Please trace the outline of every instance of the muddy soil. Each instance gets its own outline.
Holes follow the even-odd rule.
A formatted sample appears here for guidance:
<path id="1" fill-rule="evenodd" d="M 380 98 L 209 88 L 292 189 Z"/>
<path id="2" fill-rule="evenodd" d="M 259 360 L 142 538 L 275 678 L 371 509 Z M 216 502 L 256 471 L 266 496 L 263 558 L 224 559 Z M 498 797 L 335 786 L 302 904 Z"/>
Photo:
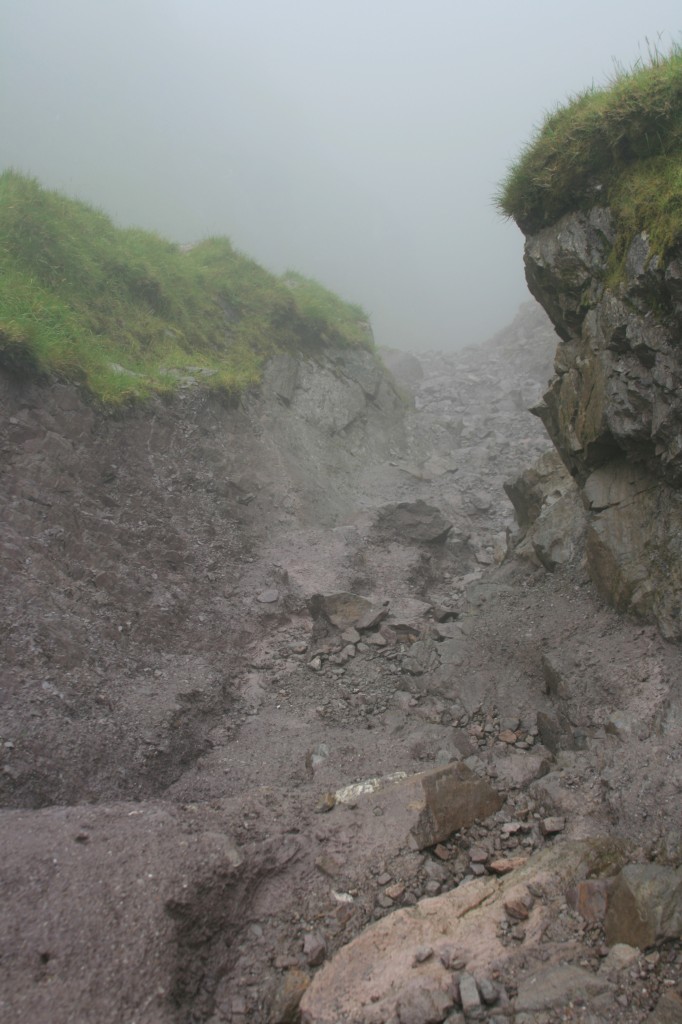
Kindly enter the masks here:
<path id="1" fill-rule="evenodd" d="M 502 485 L 551 447 L 538 420 L 529 414 L 550 374 L 556 338 L 540 310 L 526 306 L 512 326 L 484 346 L 412 359 L 392 357 L 398 389 L 338 360 L 319 365 L 275 368 L 260 393 L 236 406 L 189 385 L 179 396 L 115 416 L 92 410 L 70 386 L 2 379 L 3 684 L 0 697 L 1 825 L 0 1009 L 7 1022 L 283 1022 L 296 1019 L 298 1001 L 315 974 L 370 923 L 494 876 L 494 861 L 512 861 L 571 840 L 617 840 L 630 860 L 679 866 L 682 829 L 682 655 L 651 627 L 620 617 L 599 601 L 578 555 L 554 573 L 508 553 L 516 525 Z M 343 796 L 339 791 L 361 781 L 459 764 L 499 792 L 501 809 L 426 848 L 417 848 L 381 797 Z M 597 975 L 607 951 L 602 920 L 589 924 L 557 893 L 545 931 L 531 940 L 512 918 L 499 938 L 506 952 L 489 971 L 499 995 L 476 1014 L 511 1020 L 537 964 L 569 964 Z M 679 991 L 682 966 L 679 944 L 672 941 L 613 970 L 598 1005 L 555 1003 L 516 1011 L 516 1021 L 645 1021 L 663 995 Z M 372 614 L 334 623 L 326 597 L 343 592 L 361 596 Z M 402 1007 L 395 1022 L 458 1019 L 457 1001 L 441 1011 Z M 449 526 L 439 533 L 434 508 Z"/>

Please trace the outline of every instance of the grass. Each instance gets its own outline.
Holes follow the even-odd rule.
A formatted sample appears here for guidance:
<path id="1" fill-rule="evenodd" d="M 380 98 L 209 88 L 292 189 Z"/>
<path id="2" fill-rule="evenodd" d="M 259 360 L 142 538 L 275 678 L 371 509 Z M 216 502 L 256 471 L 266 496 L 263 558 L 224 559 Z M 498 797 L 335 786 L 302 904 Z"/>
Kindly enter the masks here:
<path id="1" fill-rule="evenodd" d="M 618 233 L 615 258 L 621 257 L 634 233 L 645 230 L 650 234 L 652 251 L 662 255 L 682 241 L 682 48 L 675 46 L 667 55 L 651 48 L 647 60 L 638 62 L 631 70 L 619 69 L 605 88 L 589 90 L 569 100 L 567 104 L 549 115 L 510 169 L 495 198 L 501 213 L 515 220 L 527 235 L 554 223 L 567 212 L 608 204 L 613 209 Z"/>
<path id="2" fill-rule="evenodd" d="M 280 351 L 317 352 L 329 344 L 373 346 L 366 314 L 313 282 L 292 274 L 279 279 L 233 248 L 228 238 L 209 238 L 187 251 L 157 235 L 136 229 L 120 229 L 104 214 L 83 203 L 42 188 L 37 181 L 9 170 L 0 175 L 0 364 L 16 372 L 55 375 L 79 383 L 104 404 L 116 404 L 175 388 L 182 377 L 198 373 L 208 385 L 236 393 L 259 382 L 266 359 Z"/>

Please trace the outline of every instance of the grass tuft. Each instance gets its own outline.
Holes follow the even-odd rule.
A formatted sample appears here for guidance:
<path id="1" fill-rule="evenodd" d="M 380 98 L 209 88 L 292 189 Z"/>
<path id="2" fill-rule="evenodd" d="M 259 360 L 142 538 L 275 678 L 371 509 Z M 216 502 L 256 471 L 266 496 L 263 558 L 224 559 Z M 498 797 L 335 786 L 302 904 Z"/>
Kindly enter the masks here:
<path id="1" fill-rule="evenodd" d="M 0 175 L 0 365 L 23 374 L 52 373 L 82 384 L 104 404 L 116 404 L 175 388 L 180 380 L 196 375 L 210 386 L 237 393 L 258 382 L 266 359 L 279 351 L 317 351 L 329 343 L 373 347 L 365 312 L 343 301 L 315 282 L 300 278 L 301 286 L 292 287 L 291 274 L 280 279 L 234 249 L 228 238 L 209 238 L 187 251 L 151 232 L 116 228 L 106 215 L 83 203 L 42 188 L 36 180 L 9 170 Z"/>
<path id="2" fill-rule="evenodd" d="M 651 238 L 653 250 L 662 255 L 682 239 L 682 48 L 676 45 L 668 54 L 651 47 L 647 59 L 628 69 L 618 68 L 606 88 L 587 90 L 547 116 L 501 184 L 495 202 L 503 214 L 514 219 L 527 235 L 554 223 L 569 212 L 609 203 L 616 216 L 618 230 L 630 235 L 646 229 Z"/>

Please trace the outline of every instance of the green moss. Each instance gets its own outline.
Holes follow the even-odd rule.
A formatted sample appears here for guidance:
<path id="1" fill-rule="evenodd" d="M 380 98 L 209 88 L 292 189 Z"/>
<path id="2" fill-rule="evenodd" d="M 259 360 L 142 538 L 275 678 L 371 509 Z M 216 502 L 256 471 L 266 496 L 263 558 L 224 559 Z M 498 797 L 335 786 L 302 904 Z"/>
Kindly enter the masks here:
<path id="1" fill-rule="evenodd" d="M 329 342 L 372 347 L 365 314 L 310 281 L 306 286 L 324 297 L 321 310 L 310 310 L 306 290 L 292 289 L 288 277 L 281 280 L 235 250 L 227 238 L 209 238 L 188 251 L 150 232 L 117 229 L 107 216 L 87 205 L 41 188 L 36 181 L 10 171 L 0 175 L 0 363 L 17 371 L 55 373 L 82 384 L 104 403 L 117 403 L 175 387 L 178 380 L 200 370 L 207 385 L 237 392 L 258 382 L 266 358 L 279 351 L 314 351 Z"/>
<path id="2" fill-rule="evenodd" d="M 605 89 L 592 89 L 574 98 L 546 118 L 501 185 L 496 199 L 499 209 L 518 223 L 524 232 L 531 233 L 553 223 L 569 212 L 609 203 L 615 215 L 621 250 L 637 231 L 648 231 L 655 251 L 661 254 L 682 240 L 682 51 L 678 47 L 665 56 L 652 52 L 649 62 L 627 71 L 620 71 Z"/>

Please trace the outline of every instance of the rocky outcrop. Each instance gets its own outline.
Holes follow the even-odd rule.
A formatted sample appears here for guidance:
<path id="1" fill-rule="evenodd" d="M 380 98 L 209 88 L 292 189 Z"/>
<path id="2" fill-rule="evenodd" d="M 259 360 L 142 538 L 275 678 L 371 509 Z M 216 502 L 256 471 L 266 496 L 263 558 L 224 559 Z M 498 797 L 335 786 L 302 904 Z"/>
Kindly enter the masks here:
<path id="1" fill-rule="evenodd" d="M 602 594 L 619 608 L 657 622 L 667 638 L 682 638 L 680 548 L 682 520 L 682 361 L 678 350 L 682 325 L 682 254 L 676 253 L 664 261 L 652 254 L 645 231 L 633 238 L 620 271 L 616 271 L 615 234 L 611 212 L 607 207 L 595 207 L 591 211 L 572 213 L 527 239 L 525 251 L 526 276 L 531 291 L 549 314 L 561 339 L 555 359 L 555 375 L 541 403 L 535 408 L 581 492 L 587 515 L 587 555 L 591 573 Z"/>

